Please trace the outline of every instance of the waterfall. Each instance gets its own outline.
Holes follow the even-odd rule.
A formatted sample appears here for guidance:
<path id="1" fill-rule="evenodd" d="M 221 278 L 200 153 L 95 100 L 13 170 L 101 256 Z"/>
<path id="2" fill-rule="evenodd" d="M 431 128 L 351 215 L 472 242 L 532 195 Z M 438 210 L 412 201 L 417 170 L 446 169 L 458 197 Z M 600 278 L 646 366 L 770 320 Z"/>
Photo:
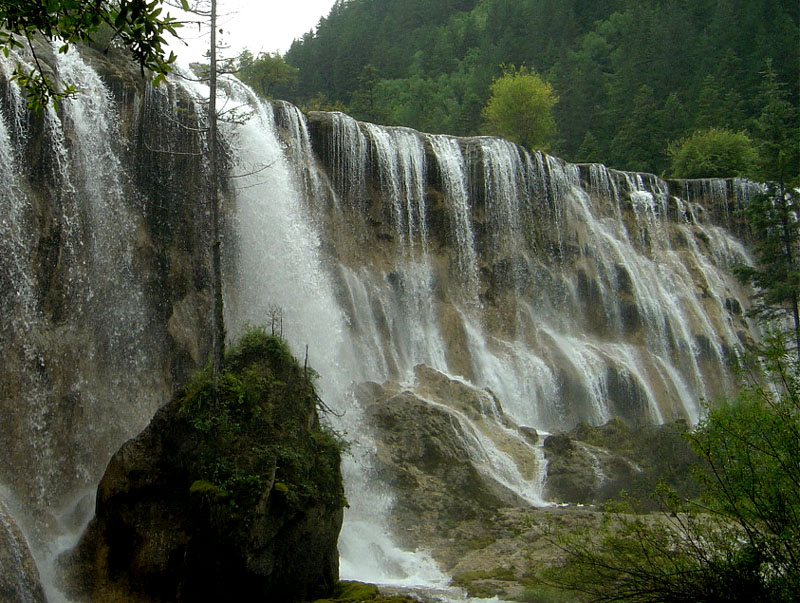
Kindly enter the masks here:
<path id="1" fill-rule="evenodd" d="M 475 239 L 470 216 L 468 182 L 464 158 L 456 139 L 443 136 L 430 136 L 430 141 L 437 163 L 445 199 L 446 209 L 450 223 L 450 228 L 453 234 L 454 260 L 458 283 L 463 287 L 468 304 L 476 306 L 479 304 L 478 291 L 479 276 L 478 271 L 478 259 L 475 247 Z"/>
<path id="2" fill-rule="evenodd" d="M 349 506 L 341 539 L 342 577 L 398 584 L 446 585 L 447 580 L 423 548 L 398 547 L 391 519 L 401 494 L 383 483 L 379 456 L 386 437 L 369 419 L 378 402 L 364 391 L 406 396 L 448 421 L 477 473 L 522 504 L 543 505 L 544 458 L 537 444 L 524 437 L 524 426 L 549 432 L 621 418 L 636 425 L 702 418 L 701 400 L 728 393 L 736 382 L 729 369 L 754 333 L 746 317 L 747 293 L 731 275 L 731 266 L 752 261 L 736 230 L 733 208 L 757 190 L 745 181 L 666 182 L 654 176 L 616 171 L 597 164 L 574 165 L 493 137 L 456 138 L 358 122 L 341 113 L 303 113 L 286 102 L 265 103 L 237 81 L 225 81 L 225 100 L 247 119 L 221 125 L 231 171 L 225 185 L 224 272 L 227 325 L 233 339 L 249 325 L 277 325 L 295 353 L 320 373 L 320 393 L 337 415 L 326 418 L 353 443 L 344 468 Z M 0 311 L 7 326 L 0 337 L 6 363 L 0 382 L 8 393 L 1 442 L 9 453 L 0 463 L 0 485 L 27 510 L 17 517 L 42 567 L 75 538 L 91 515 L 93 492 L 107 460 L 123 441 L 138 432 L 191 368 L 205 362 L 208 309 L 208 209 L 202 201 L 202 134 L 195 116 L 207 90 L 188 83 L 138 94 L 117 90 L 76 52 L 53 58 L 60 79 L 84 92 L 32 118 L 4 60 L 0 129 L 0 210 Z"/>
<path id="3" fill-rule="evenodd" d="M 125 440 L 139 432 L 174 389 L 167 360 L 166 325 L 158 323 L 163 312 L 154 296 L 158 277 L 147 268 L 154 247 L 148 231 L 144 192 L 134 180 L 133 148 L 126 146 L 118 106 L 105 83 L 75 50 L 65 54 L 53 53 L 52 64 L 61 83 L 74 84 L 82 93 L 63 100 L 58 111 L 50 105 L 38 117 L 28 112 L 19 88 L 7 79 L 14 60 L 26 64 L 30 57 L 14 55 L 0 62 L 5 76 L 0 97 L 0 145 L 4 157 L 0 173 L 2 213 L 0 236 L 3 254 L 0 269 L 0 305 L 4 326 L 0 341 L 5 365 L 0 377 L 4 405 L 0 442 L 4 451 L 0 464 L 0 490 L 31 545 L 50 599 L 61 600 L 51 576 L 53 559 L 65 548 L 71 547 L 92 515 L 96 487 L 109 458 Z"/>

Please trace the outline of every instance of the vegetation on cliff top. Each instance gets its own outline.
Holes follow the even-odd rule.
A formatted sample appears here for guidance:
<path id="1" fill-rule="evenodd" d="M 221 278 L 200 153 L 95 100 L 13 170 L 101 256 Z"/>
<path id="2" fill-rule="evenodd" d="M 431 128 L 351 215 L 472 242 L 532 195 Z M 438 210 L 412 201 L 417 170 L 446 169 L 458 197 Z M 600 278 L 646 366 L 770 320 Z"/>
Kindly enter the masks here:
<path id="1" fill-rule="evenodd" d="M 148 69 L 156 74 L 155 82 L 163 80 L 176 58 L 173 52 L 167 53 L 165 34 L 175 35 L 180 24 L 168 14 L 163 14 L 160 0 L 148 2 L 140 0 L 49 0 L 45 2 L 0 2 L 0 48 L 7 58 L 10 50 L 27 46 L 33 57 L 34 67 L 27 71 L 17 64 L 13 77 L 27 90 L 29 105 L 38 109 L 50 102 L 77 92 L 72 86 L 61 90 L 43 71 L 32 42 L 37 34 L 49 40 L 60 40 L 59 52 L 66 52 L 70 46 L 81 42 L 90 43 L 100 37 L 107 38 L 109 44 L 114 41 L 123 46 L 136 59 L 143 69 Z M 182 7 L 188 8 L 186 0 L 181 0 Z"/>
<path id="2" fill-rule="evenodd" d="M 483 111 L 489 130 L 494 134 L 501 136 L 530 148 L 547 149 L 556 133 L 556 126 L 551 110 L 558 100 L 551 85 L 530 69 L 505 66 L 501 77 L 494 80 L 490 87 L 491 95 Z"/>
<path id="3" fill-rule="evenodd" d="M 295 43 L 285 55 L 286 63 L 298 69 L 297 80 L 276 86 L 272 94 L 301 105 L 325 97 L 330 104 L 343 103 L 354 117 L 391 125 L 403 125 L 429 132 L 465 135 L 485 133 L 482 109 L 490 98 L 490 83 L 502 73 L 502 65 L 526 66 L 542 75 L 561 100 L 553 109 L 559 136 L 552 151 L 570 161 L 599 161 L 616 168 L 660 173 L 669 168 L 668 143 L 714 128 L 758 135 L 754 122 L 763 106 L 759 82 L 769 61 L 778 81 L 787 83 L 789 97 L 796 100 L 800 87 L 797 42 L 800 9 L 794 0 L 710 0 L 650 2 L 639 0 L 438 0 L 349 0 L 336 2 L 327 17 Z"/>
<path id="4" fill-rule="evenodd" d="M 290 352 L 285 340 L 257 328 L 249 330 L 228 353 L 215 391 L 210 366 L 198 373 L 184 388 L 179 414 L 205 443 L 194 464 L 189 491 L 210 507 L 215 518 L 222 526 L 247 525 L 265 492 L 289 508 L 297 508 L 320 502 L 337 508 L 345 504 L 339 466 L 343 442 L 333 431 L 319 423 L 317 411 L 320 401 L 314 386 L 315 371 L 300 365 Z"/>

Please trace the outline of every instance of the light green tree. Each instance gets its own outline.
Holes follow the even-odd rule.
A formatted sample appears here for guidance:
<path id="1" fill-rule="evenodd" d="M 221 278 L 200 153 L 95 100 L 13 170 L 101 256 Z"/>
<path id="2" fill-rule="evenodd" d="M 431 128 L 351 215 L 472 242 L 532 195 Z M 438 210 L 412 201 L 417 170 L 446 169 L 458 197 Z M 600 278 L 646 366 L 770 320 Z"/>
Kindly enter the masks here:
<path id="1" fill-rule="evenodd" d="M 494 80 L 490 86 L 491 95 L 482 113 L 490 133 L 501 136 L 530 148 L 547 149 L 556 134 L 556 125 L 553 115 L 553 107 L 558 102 L 558 98 L 552 86 L 538 75 L 534 70 L 525 67 L 503 66 L 503 75 Z"/>
<path id="2" fill-rule="evenodd" d="M 671 160 L 670 172 L 673 177 L 682 178 L 734 177 L 751 175 L 756 167 L 759 158 L 754 143 L 745 132 L 734 132 L 727 129 L 713 127 L 704 130 L 696 131 L 689 136 L 669 144 L 668 153 Z"/>

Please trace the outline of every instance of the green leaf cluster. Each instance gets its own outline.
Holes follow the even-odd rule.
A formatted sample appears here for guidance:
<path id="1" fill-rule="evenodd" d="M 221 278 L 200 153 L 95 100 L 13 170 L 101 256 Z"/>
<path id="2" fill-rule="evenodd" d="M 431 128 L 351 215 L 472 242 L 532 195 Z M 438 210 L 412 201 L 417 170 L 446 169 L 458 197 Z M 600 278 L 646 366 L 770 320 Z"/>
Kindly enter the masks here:
<path id="1" fill-rule="evenodd" d="M 710 128 L 705 130 L 694 132 L 688 137 L 672 143 L 668 146 L 668 154 L 671 159 L 670 174 L 677 178 L 708 178 L 712 177 L 727 178 L 753 175 L 759 158 L 751 138 L 745 132 L 735 132 L 722 128 Z"/>
<path id="2" fill-rule="evenodd" d="M 482 113 L 488 124 L 490 132 L 530 148 L 547 149 L 555 134 L 556 128 L 552 110 L 558 99 L 551 85 L 540 77 L 536 72 L 524 67 L 505 66 L 501 77 L 494 80 L 490 86 L 491 95 Z"/>
<path id="3" fill-rule="evenodd" d="M 32 40 L 39 35 L 49 40 L 59 40 L 63 42 L 58 52 L 66 53 L 70 46 L 80 43 L 89 43 L 100 30 L 111 30 L 110 39 L 118 41 L 143 68 L 155 73 L 154 83 L 162 82 L 176 58 L 172 51 L 167 56 L 165 34 L 176 35 L 180 23 L 168 14 L 162 15 L 163 8 L 160 0 L 46 0 L 33 2 L 0 1 L 0 49 L 7 58 L 12 50 L 28 45 L 33 54 L 36 69 L 26 72 L 18 66 L 13 77 L 27 90 L 29 104 L 36 109 L 75 93 L 73 88 L 60 88 L 46 77 L 34 50 Z"/>

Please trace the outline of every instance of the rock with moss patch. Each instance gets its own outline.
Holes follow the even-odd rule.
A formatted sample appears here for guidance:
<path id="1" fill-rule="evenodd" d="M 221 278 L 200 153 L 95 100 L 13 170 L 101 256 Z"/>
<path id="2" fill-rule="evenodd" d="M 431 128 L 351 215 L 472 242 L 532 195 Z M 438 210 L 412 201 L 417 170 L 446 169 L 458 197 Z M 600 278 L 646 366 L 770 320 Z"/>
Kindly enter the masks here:
<path id="1" fill-rule="evenodd" d="M 344 500 L 340 468 L 340 441 L 320 424 L 317 412 L 318 401 L 309 372 L 298 364 L 283 341 L 256 330 L 246 335 L 238 347 L 227 356 L 225 372 L 220 376 L 216 396 L 209 373 L 200 374 L 179 395 L 157 413 L 147 428 L 114 455 L 98 488 L 96 515 L 75 551 L 60 560 L 71 595 L 94 601 L 169 601 L 236 600 L 305 601 L 330 595 L 338 578 L 338 540 Z"/>
<path id="2" fill-rule="evenodd" d="M 352 581 L 342 581 L 337 585 L 332 597 L 315 601 L 313 603 L 420 603 L 420 599 L 397 595 L 384 595 L 376 585 Z"/>

